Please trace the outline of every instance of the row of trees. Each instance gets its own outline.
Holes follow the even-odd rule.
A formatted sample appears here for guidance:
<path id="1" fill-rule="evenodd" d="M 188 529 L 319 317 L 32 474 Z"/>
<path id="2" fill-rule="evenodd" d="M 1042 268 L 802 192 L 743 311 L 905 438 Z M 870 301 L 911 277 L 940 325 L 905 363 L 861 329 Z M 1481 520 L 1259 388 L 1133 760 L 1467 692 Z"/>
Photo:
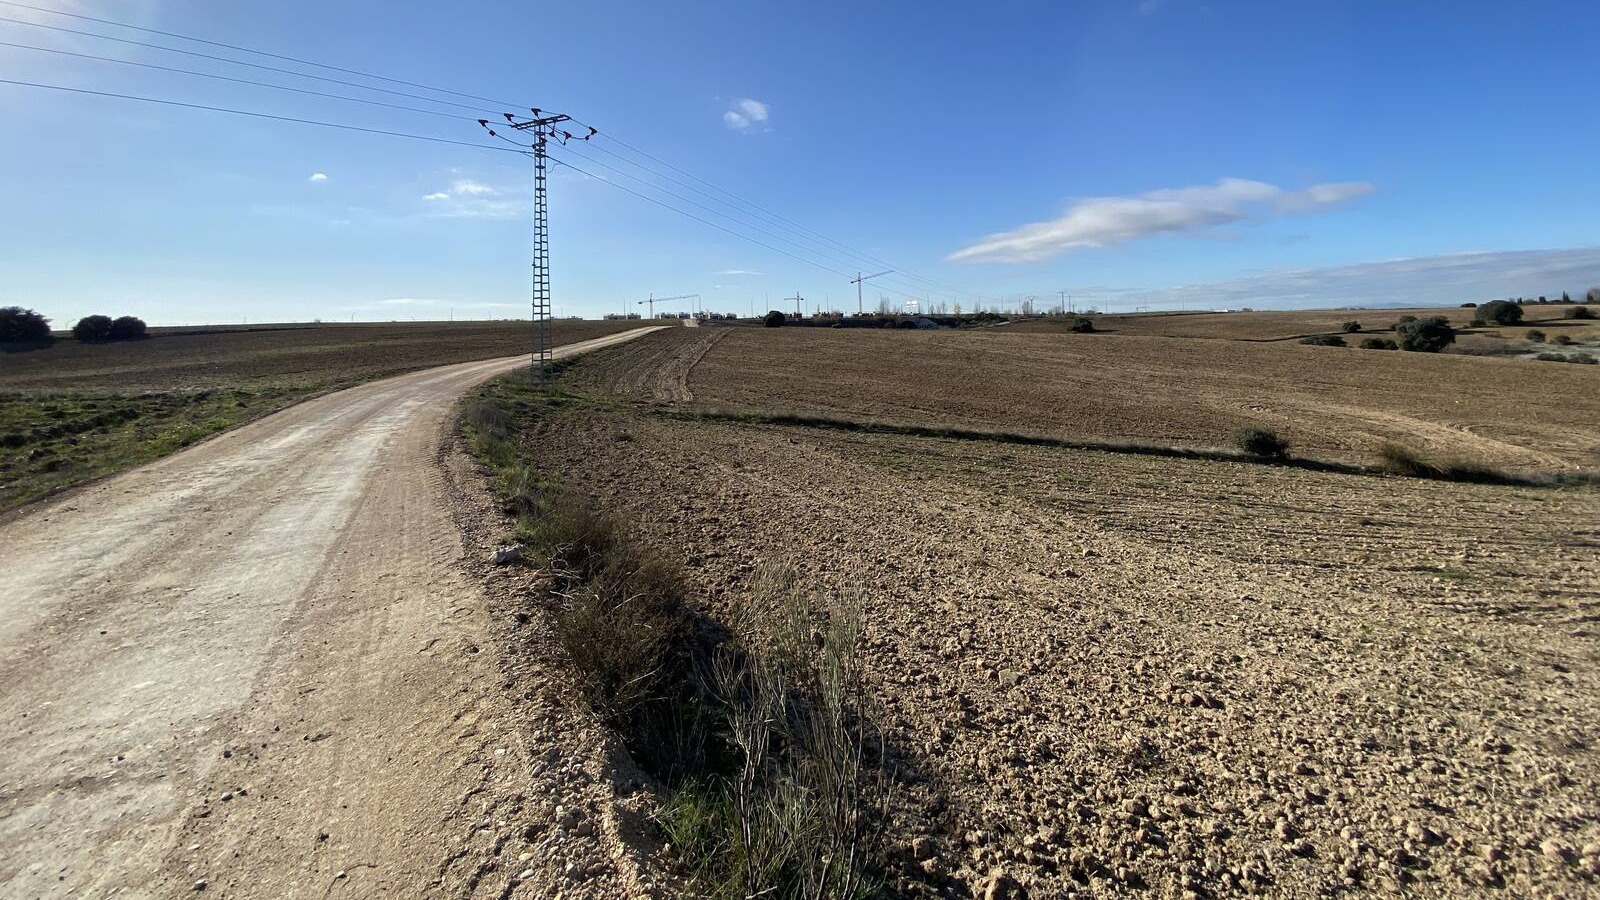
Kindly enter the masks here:
<path id="1" fill-rule="evenodd" d="M 113 341 L 138 339 L 147 337 L 147 327 L 145 322 L 137 317 L 124 315 L 113 319 L 108 316 L 96 314 L 81 318 L 72 331 L 74 338 L 81 342 L 96 343 Z"/>
<path id="2" fill-rule="evenodd" d="M 134 316 L 121 316 L 114 319 L 104 315 L 90 315 L 79 320 L 72 330 L 74 338 L 81 342 L 94 343 L 147 338 L 147 327 L 144 321 Z M 36 311 L 17 306 L 0 308 L 0 343 L 20 343 L 25 344 L 48 343 L 52 338 L 49 319 Z"/>

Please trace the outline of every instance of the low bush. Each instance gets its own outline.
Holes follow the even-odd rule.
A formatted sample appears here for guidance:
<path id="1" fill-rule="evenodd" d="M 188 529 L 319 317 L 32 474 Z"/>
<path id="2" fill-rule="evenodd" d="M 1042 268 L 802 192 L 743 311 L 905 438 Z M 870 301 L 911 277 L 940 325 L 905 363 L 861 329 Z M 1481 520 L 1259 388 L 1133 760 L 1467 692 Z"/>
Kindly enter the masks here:
<path id="1" fill-rule="evenodd" d="M 50 341 L 51 337 L 48 318 L 33 310 L 17 306 L 0 308 L 0 343 L 37 343 Z"/>
<path id="2" fill-rule="evenodd" d="M 1456 333 L 1444 316 L 1435 316 L 1424 319 L 1418 319 L 1414 317 L 1402 317 L 1396 326 L 1397 342 L 1400 349 L 1415 352 L 1438 352 L 1456 341 Z"/>
<path id="3" fill-rule="evenodd" d="M 1570 355 L 1548 352 L 1538 354 L 1535 358 L 1541 361 L 1561 362 L 1583 364 L 1596 364 L 1597 360 L 1594 356 L 1582 353 Z"/>
<path id="4" fill-rule="evenodd" d="M 1551 337 L 1550 343 L 1560 346 L 1567 346 L 1572 344 L 1573 340 L 1569 335 L 1563 334 L 1558 334 L 1552 338 Z"/>
<path id="5" fill-rule="evenodd" d="M 1428 479 L 1485 483 L 1517 483 L 1516 478 L 1493 468 L 1474 463 L 1436 459 L 1412 448 L 1393 443 L 1385 443 L 1379 449 L 1380 469 L 1391 474 Z"/>
<path id="6" fill-rule="evenodd" d="M 763 325 L 766 327 L 781 327 L 787 322 L 787 316 L 782 312 L 777 310 L 773 310 L 768 312 L 763 319 Z"/>
<path id="7" fill-rule="evenodd" d="M 1078 316 L 1073 318 L 1069 325 L 1069 330 L 1074 333 L 1092 333 L 1096 330 L 1093 322 L 1090 318 L 1082 316 Z"/>
<path id="8" fill-rule="evenodd" d="M 1504 300 L 1496 300 L 1482 304 L 1476 308 L 1474 319 L 1474 325 L 1512 326 L 1520 323 L 1523 317 L 1523 307 L 1517 303 Z"/>
<path id="9" fill-rule="evenodd" d="M 80 342 L 97 343 L 111 340 L 113 320 L 109 316 L 95 314 L 81 318 L 74 326 L 72 330 L 73 337 Z"/>
<path id="10" fill-rule="evenodd" d="M 1344 333 L 1357 333 L 1361 331 L 1361 326 L 1359 321 L 1352 320 L 1345 322 L 1341 325 L 1341 328 Z"/>
<path id="11" fill-rule="evenodd" d="M 1364 349 L 1385 350 L 1395 350 L 1399 349 L 1398 345 L 1394 340 L 1383 338 L 1372 337 L 1363 340 L 1360 346 Z"/>
<path id="12" fill-rule="evenodd" d="M 1531 342 L 1542 343 L 1546 341 L 1546 335 L 1542 330 L 1532 329 L 1525 333 L 1525 339 Z"/>
<path id="13" fill-rule="evenodd" d="M 1300 339 L 1299 343 L 1306 345 L 1321 346 L 1332 346 L 1341 347 L 1346 346 L 1345 340 L 1338 335 L 1328 334 L 1320 334 L 1307 336 Z"/>
<path id="14" fill-rule="evenodd" d="M 120 316 L 111 322 L 110 335 L 110 340 L 129 340 L 142 339 L 148 337 L 146 323 L 140 318 L 132 316 Z"/>
<path id="15" fill-rule="evenodd" d="M 1240 450 L 1255 456 L 1277 458 L 1286 457 L 1289 447 L 1289 442 L 1275 431 L 1271 429 L 1257 426 L 1248 426 L 1237 429 L 1233 434 L 1234 443 Z"/>
<path id="16" fill-rule="evenodd" d="M 1565 312 L 1564 317 L 1570 319 L 1574 319 L 1591 320 L 1599 318 L 1594 310 L 1584 306 L 1575 306 L 1570 308 Z"/>
<path id="17" fill-rule="evenodd" d="M 80 342 L 95 343 L 123 340 L 141 339 L 147 337 L 147 327 L 143 320 L 133 316 L 121 316 L 114 320 L 108 316 L 96 314 L 84 317 L 72 328 L 73 337 Z"/>

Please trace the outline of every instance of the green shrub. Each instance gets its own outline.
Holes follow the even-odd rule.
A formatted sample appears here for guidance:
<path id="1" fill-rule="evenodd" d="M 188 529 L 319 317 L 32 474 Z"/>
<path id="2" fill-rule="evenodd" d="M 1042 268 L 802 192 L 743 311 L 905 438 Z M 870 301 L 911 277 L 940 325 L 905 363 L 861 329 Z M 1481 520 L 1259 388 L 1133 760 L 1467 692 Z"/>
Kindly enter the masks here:
<path id="1" fill-rule="evenodd" d="M 1360 346 L 1364 349 L 1385 350 L 1395 350 L 1399 349 L 1397 344 L 1394 340 L 1382 338 L 1372 337 L 1363 340 Z"/>
<path id="2" fill-rule="evenodd" d="M 1069 330 L 1074 333 L 1091 333 L 1095 331 L 1095 327 L 1093 321 L 1087 317 L 1082 316 L 1078 316 L 1073 318 L 1069 326 Z"/>
<path id="3" fill-rule="evenodd" d="M 1456 341 L 1456 333 L 1444 316 L 1435 316 L 1420 320 L 1413 317 L 1403 317 L 1397 325 L 1396 329 L 1399 349 L 1416 352 L 1438 352 Z"/>
<path id="4" fill-rule="evenodd" d="M 1546 339 L 1546 335 L 1542 330 L 1532 329 L 1525 333 L 1526 340 L 1537 343 L 1543 343 Z"/>
<path id="5" fill-rule="evenodd" d="M 1357 333 L 1361 331 L 1361 326 L 1359 321 L 1352 320 L 1342 323 L 1341 328 L 1344 333 Z"/>
<path id="6" fill-rule="evenodd" d="M 1320 334 L 1307 336 L 1300 339 L 1299 343 L 1306 345 L 1321 346 L 1334 346 L 1341 347 L 1346 346 L 1345 340 L 1338 335 L 1328 334 Z"/>
<path id="7" fill-rule="evenodd" d="M 38 312 L 18 306 L 0 308 L 0 343 L 35 343 L 49 341 L 51 337 L 48 319 Z"/>
<path id="8" fill-rule="evenodd" d="M 768 312 L 763 319 L 763 323 L 765 327 L 781 327 L 787 322 L 787 316 L 782 312 L 777 310 L 773 310 Z"/>
<path id="9" fill-rule="evenodd" d="M 1575 306 L 1568 309 L 1564 314 L 1564 318 L 1590 320 L 1600 318 L 1593 310 L 1583 306 Z"/>
<path id="10" fill-rule="evenodd" d="M 1474 325 L 1481 325 L 1509 326 L 1519 324 L 1523 317 L 1523 310 L 1521 305 L 1513 302 L 1501 300 L 1495 300 L 1483 304 L 1477 307 L 1474 318 Z"/>
<path id="11" fill-rule="evenodd" d="M 1251 455 L 1262 457 L 1280 458 L 1286 456 L 1289 448 L 1289 442 L 1275 431 L 1268 428 L 1256 426 L 1246 426 L 1235 430 L 1233 437 L 1234 443 L 1238 448 Z"/>
<path id="12" fill-rule="evenodd" d="M 96 314 L 84 317 L 78 321 L 71 331 L 77 341 L 97 343 L 111 340 L 113 320 L 108 316 Z"/>
<path id="13" fill-rule="evenodd" d="M 1563 334 L 1558 334 L 1550 340 L 1550 343 L 1561 346 L 1567 346 L 1572 344 L 1573 340 L 1569 335 Z"/>

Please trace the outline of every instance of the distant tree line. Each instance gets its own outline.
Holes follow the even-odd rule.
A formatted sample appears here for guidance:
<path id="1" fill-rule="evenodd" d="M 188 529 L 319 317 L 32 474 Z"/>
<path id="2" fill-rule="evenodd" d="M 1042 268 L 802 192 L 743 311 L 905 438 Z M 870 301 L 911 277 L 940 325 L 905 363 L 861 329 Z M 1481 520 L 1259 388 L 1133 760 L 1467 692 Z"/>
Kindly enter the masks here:
<path id="1" fill-rule="evenodd" d="M 39 312 L 18 306 L 0 307 L 0 344 L 23 345 L 48 345 L 54 340 L 50 327 L 50 320 Z M 82 317 L 72 329 L 73 337 L 80 342 L 95 343 L 141 339 L 148 336 L 147 324 L 137 316 L 126 315 L 115 318 L 99 314 Z"/>

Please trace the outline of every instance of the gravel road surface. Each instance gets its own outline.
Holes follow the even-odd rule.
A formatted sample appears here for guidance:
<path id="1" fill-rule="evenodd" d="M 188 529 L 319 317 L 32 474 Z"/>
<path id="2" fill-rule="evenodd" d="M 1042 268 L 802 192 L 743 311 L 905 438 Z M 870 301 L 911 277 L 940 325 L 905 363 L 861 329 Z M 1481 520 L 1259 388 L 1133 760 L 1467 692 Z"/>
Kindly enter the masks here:
<path id="1" fill-rule="evenodd" d="M 198 889 L 239 897 L 471 895 L 476 885 L 451 882 L 451 843 L 476 830 L 467 798 L 486 789 L 482 757 L 517 741 L 496 713 L 496 667 L 478 649 L 486 630 L 480 582 L 461 573 L 462 538 L 445 502 L 440 458 L 454 402 L 474 384 L 527 363 L 522 357 L 460 364 L 408 374 L 316 398 L 167 458 L 0 519 L 0 847 L 0 896 L 163 896 Z M 561 357 L 628 340 L 651 328 L 560 347 Z"/>

